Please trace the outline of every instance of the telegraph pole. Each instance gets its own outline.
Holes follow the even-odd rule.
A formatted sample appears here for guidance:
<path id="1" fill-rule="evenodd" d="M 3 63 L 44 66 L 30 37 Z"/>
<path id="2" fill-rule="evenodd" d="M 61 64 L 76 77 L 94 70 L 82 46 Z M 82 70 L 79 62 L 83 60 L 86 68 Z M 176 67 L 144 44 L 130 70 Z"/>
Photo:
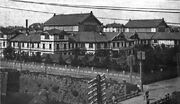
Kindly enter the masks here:
<path id="1" fill-rule="evenodd" d="M 142 61 L 145 60 L 145 52 L 143 51 L 138 51 L 137 53 L 137 57 L 139 61 L 140 73 L 140 83 L 141 91 L 143 91 L 143 87 L 142 76 Z"/>
<path id="2" fill-rule="evenodd" d="M 89 84 L 91 85 L 87 88 L 91 91 L 88 92 L 89 97 L 88 100 L 89 100 L 89 104 L 106 104 L 106 91 L 105 93 L 106 87 L 106 81 L 105 74 L 99 75 L 99 73 L 96 77 L 96 78 L 93 79 L 88 82 L 88 84 Z"/>

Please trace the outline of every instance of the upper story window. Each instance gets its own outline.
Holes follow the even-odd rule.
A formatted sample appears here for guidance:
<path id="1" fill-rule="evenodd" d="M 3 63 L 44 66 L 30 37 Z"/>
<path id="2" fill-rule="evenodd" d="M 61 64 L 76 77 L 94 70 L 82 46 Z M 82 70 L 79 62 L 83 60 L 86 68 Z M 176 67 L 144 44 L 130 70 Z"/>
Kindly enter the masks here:
<path id="1" fill-rule="evenodd" d="M 83 43 L 81 43 L 81 48 L 84 48 L 85 46 L 85 44 Z"/>
<path id="2" fill-rule="evenodd" d="M 34 48 L 34 43 L 32 43 L 32 48 Z"/>
<path id="3" fill-rule="evenodd" d="M 84 27 L 84 31 L 96 31 L 97 29 L 98 28 L 94 25 L 85 25 Z"/>
<path id="4" fill-rule="evenodd" d="M 119 47 L 119 42 L 117 42 L 117 47 Z"/>
<path id="5" fill-rule="evenodd" d="M 45 39 L 49 39 L 50 38 L 48 34 L 45 34 Z"/>
<path id="6" fill-rule="evenodd" d="M 13 42 L 13 48 L 15 46 L 15 42 Z"/>
<path id="7" fill-rule="evenodd" d="M 59 39 L 64 39 L 64 35 L 59 35 Z"/>
<path id="8" fill-rule="evenodd" d="M 39 48 L 40 47 L 38 42 L 37 44 L 37 48 Z"/>
<path id="9" fill-rule="evenodd" d="M 29 48 L 29 43 L 27 43 L 27 48 Z"/>
<path id="10" fill-rule="evenodd" d="M 24 47 L 24 43 L 22 43 L 22 47 Z"/>
<path id="11" fill-rule="evenodd" d="M 5 47 L 5 42 L 3 42 L 3 47 Z"/>
<path id="12" fill-rule="evenodd" d="M 57 44 L 56 47 L 56 49 L 59 49 L 59 44 Z"/>
<path id="13" fill-rule="evenodd" d="M 43 44 L 43 49 L 45 49 L 45 44 Z"/>
<path id="14" fill-rule="evenodd" d="M 4 35 L 0 35 L 0 38 L 4 38 Z"/>
<path id="15" fill-rule="evenodd" d="M 64 49 L 67 49 L 66 44 L 64 44 Z"/>
<path id="16" fill-rule="evenodd" d="M 93 43 L 89 43 L 89 48 L 93 48 Z"/>
<path id="17" fill-rule="evenodd" d="M 115 43 L 113 43 L 113 47 L 115 47 Z"/>
<path id="18" fill-rule="evenodd" d="M 104 43 L 104 48 L 107 48 L 107 43 Z"/>
<path id="19" fill-rule="evenodd" d="M 52 49 L 52 45 L 50 43 L 49 45 L 49 49 Z"/>

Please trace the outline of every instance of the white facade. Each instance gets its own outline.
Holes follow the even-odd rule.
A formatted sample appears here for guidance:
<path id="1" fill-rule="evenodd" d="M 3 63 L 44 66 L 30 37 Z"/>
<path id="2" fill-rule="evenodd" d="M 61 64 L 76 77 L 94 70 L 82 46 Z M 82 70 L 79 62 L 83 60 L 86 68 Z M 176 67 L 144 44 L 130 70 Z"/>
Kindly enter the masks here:
<path id="1" fill-rule="evenodd" d="M 45 30 L 58 29 L 58 30 L 67 31 L 79 31 L 79 26 L 45 26 L 44 29 Z"/>

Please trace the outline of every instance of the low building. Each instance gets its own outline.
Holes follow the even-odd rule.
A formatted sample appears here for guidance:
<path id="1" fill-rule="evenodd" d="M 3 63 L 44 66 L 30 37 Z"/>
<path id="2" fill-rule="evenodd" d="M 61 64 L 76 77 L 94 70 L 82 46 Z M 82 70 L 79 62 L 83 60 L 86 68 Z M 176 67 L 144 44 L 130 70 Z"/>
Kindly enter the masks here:
<path id="1" fill-rule="evenodd" d="M 120 32 L 118 33 L 123 32 L 124 32 L 124 25 L 123 24 L 113 23 L 112 24 L 108 24 L 103 27 L 103 32 Z"/>
<path id="2" fill-rule="evenodd" d="M 8 36 L 0 31 L 0 57 L 3 57 L 3 50 L 7 47 L 8 43 Z"/>
<path id="3" fill-rule="evenodd" d="M 129 20 L 127 24 L 125 26 L 125 32 L 166 32 L 170 31 L 168 26 L 166 22 L 165 22 L 163 18 L 161 19 L 146 19 L 142 20 L 144 19 L 140 20 Z"/>

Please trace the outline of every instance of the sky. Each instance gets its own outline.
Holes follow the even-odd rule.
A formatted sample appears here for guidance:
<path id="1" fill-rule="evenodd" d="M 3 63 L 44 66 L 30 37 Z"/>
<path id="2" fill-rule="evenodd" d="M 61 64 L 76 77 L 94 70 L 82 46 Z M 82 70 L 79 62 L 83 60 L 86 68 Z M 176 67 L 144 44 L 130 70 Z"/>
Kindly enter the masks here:
<path id="1" fill-rule="evenodd" d="M 0 0 L 1 1 L 0 6 L 12 7 L 17 8 L 35 10 L 40 11 L 53 12 L 57 14 L 61 14 L 82 13 L 90 13 L 90 11 L 93 11 L 93 14 L 97 17 L 115 18 L 126 19 L 159 19 L 163 18 L 168 22 L 180 23 L 180 13 L 178 14 L 162 13 L 142 12 L 122 11 L 104 10 L 75 8 L 64 7 L 56 6 L 49 6 L 47 5 L 33 4 L 16 2 L 8 0 Z M 62 4 L 79 5 L 83 5 L 104 6 L 116 6 L 121 7 L 121 6 L 125 7 L 152 8 L 161 8 L 176 9 L 180 9 L 180 0 L 24 0 L 27 1 L 39 2 L 52 3 Z M 53 16 L 53 14 L 38 13 L 25 11 L 14 10 L 10 9 L 0 8 L 0 26 L 25 26 L 25 19 L 29 19 L 29 24 L 36 23 L 43 23 Z M 98 19 L 104 24 L 110 23 L 114 23 L 114 22 L 123 24 L 127 23 L 127 21 L 121 20 L 112 20 Z"/>

